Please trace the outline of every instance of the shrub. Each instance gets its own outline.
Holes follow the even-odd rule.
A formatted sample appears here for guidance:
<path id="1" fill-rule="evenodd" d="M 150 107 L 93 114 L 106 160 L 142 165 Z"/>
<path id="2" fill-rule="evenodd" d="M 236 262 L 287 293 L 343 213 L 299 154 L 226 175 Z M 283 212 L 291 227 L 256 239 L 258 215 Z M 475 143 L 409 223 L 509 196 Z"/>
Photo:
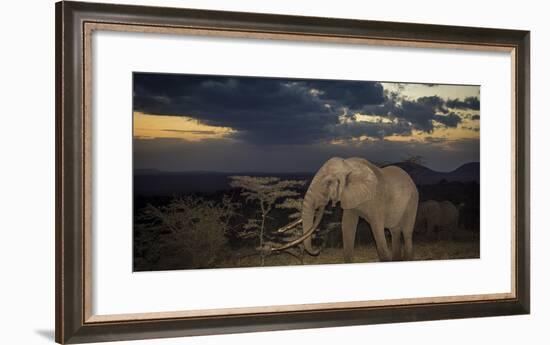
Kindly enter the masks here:
<path id="1" fill-rule="evenodd" d="M 172 263 L 162 263 L 172 268 L 206 268 L 214 266 L 227 242 L 225 234 L 228 229 L 230 220 L 235 214 L 235 209 L 237 205 L 225 197 L 220 203 L 189 196 L 181 198 L 175 198 L 165 206 L 154 206 L 149 204 L 142 210 L 140 218 L 146 222 L 149 235 L 141 237 L 141 246 L 137 242 L 136 247 L 140 248 L 145 247 L 158 250 L 159 261 L 165 258 L 174 258 Z M 145 257 L 155 257 L 155 253 L 145 253 Z M 142 243 L 151 240 L 155 243 Z"/>

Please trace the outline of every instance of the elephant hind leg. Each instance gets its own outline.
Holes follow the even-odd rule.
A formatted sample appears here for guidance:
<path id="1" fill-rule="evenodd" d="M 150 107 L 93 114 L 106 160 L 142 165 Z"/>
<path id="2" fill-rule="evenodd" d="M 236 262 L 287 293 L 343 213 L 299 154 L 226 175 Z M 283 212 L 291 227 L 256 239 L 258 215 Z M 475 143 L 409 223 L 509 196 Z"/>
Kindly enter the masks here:
<path id="1" fill-rule="evenodd" d="M 400 261 L 402 258 L 401 247 L 402 231 L 401 227 L 395 227 L 391 229 L 390 229 L 392 240 L 392 261 Z"/>
<path id="2" fill-rule="evenodd" d="M 407 209 L 401 221 L 401 227 L 403 236 L 404 246 L 404 260 L 413 260 L 413 245 L 412 241 L 414 229 L 414 225 L 416 220 L 417 207 L 418 203 L 418 198 L 411 198 Z M 429 222 L 428 225 L 429 228 Z"/>
<path id="3" fill-rule="evenodd" d="M 404 260 L 413 260 L 413 253 L 412 236 L 412 232 L 406 234 L 405 233 L 403 234 L 404 240 Z"/>

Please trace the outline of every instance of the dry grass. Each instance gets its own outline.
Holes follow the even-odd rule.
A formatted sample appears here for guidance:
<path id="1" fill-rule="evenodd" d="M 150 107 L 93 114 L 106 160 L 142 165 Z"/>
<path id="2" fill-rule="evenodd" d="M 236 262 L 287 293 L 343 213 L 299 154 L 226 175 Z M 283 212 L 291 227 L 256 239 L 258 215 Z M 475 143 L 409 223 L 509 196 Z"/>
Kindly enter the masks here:
<path id="1" fill-rule="evenodd" d="M 479 258 L 479 241 L 436 240 L 432 241 L 416 242 L 414 246 L 414 260 L 441 260 L 458 259 Z M 343 258 L 343 252 L 342 248 L 324 248 L 318 257 L 308 256 L 307 254 L 303 255 L 304 264 L 337 264 L 344 263 Z M 285 253 L 267 256 L 265 259 L 265 266 L 301 265 L 300 254 L 295 251 L 296 257 L 290 255 Z M 355 248 L 354 255 L 354 263 L 379 262 L 378 257 L 374 243 L 368 245 Z M 260 266 L 260 257 L 256 255 L 254 256 L 249 256 L 239 259 L 234 258 L 225 260 L 217 265 L 217 267 L 253 267 Z"/>

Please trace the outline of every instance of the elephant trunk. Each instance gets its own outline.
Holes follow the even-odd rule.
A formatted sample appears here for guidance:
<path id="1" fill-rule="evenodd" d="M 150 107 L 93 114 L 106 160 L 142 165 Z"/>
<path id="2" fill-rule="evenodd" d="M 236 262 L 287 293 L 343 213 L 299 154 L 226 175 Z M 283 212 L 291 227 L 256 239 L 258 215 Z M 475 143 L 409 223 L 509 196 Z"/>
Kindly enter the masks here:
<path id="1" fill-rule="evenodd" d="M 315 205 L 319 197 L 316 194 L 316 187 L 312 181 L 312 184 L 308 190 L 304 199 L 302 210 L 302 221 L 303 231 L 304 235 L 309 232 L 309 236 L 305 237 L 303 241 L 304 247 L 307 253 L 314 256 L 319 255 L 321 249 L 314 249 L 312 245 L 312 235 L 315 230 L 319 225 L 322 219 L 325 207 L 325 205 L 323 205 L 316 210 L 315 209 Z"/>

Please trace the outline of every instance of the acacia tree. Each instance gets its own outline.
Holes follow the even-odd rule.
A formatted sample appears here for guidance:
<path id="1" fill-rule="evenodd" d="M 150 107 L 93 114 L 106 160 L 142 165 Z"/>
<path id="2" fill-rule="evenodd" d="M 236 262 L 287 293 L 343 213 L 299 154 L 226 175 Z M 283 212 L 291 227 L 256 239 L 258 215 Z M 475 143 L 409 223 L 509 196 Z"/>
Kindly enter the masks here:
<path id="1" fill-rule="evenodd" d="M 289 210 L 293 213 L 288 214 L 288 218 L 292 221 L 296 220 L 300 218 L 303 205 L 303 198 L 287 198 L 281 203 L 276 205 L 276 208 Z M 288 230 L 282 234 L 285 238 L 290 237 L 292 238 L 300 235 L 302 230 L 302 226 L 300 225 Z M 304 249 L 302 244 L 298 245 L 299 253 L 295 255 L 290 248 L 285 250 L 284 252 L 293 256 L 300 260 L 301 264 L 304 264 Z"/>
<path id="2" fill-rule="evenodd" d="M 425 160 L 423 156 L 419 155 L 415 155 L 409 154 L 407 156 L 402 158 L 402 161 L 405 162 L 421 165 L 423 165 L 425 164 Z"/>
<path id="3" fill-rule="evenodd" d="M 258 207 L 258 218 L 248 220 L 248 223 L 243 226 L 243 231 L 239 237 L 246 238 L 258 237 L 259 241 L 259 247 L 261 258 L 261 263 L 263 266 L 265 257 L 264 250 L 264 237 L 268 215 L 282 199 L 286 199 L 295 197 L 299 195 L 294 189 L 305 185 L 306 181 L 300 180 L 282 180 L 276 177 L 231 176 L 231 187 L 242 189 L 241 195 L 245 197 L 246 201 L 256 203 Z"/>
<path id="4" fill-rule="evenodd" d="M 276 208 L 289 210 L 291 212 L 288 216 L 291 222 L 300 218 L 303 204 L 303 198 L 286 198 L 284 201 L 276 205 Z M 302 230 L 302 226 L 297 226 L 284 232 L 283 237 L 292 237 L 299 236 Z"/>
<path id="5" fill-rule="evenodd" d="M 276 205 L 276 208 L 283 209 L 292 210 L 295 211 L 287 216 L 292 220 L 295 220 L 301 217 L 301 213 L 303 204 L 303 198 L 287 198 L 281 203 Z"/>

